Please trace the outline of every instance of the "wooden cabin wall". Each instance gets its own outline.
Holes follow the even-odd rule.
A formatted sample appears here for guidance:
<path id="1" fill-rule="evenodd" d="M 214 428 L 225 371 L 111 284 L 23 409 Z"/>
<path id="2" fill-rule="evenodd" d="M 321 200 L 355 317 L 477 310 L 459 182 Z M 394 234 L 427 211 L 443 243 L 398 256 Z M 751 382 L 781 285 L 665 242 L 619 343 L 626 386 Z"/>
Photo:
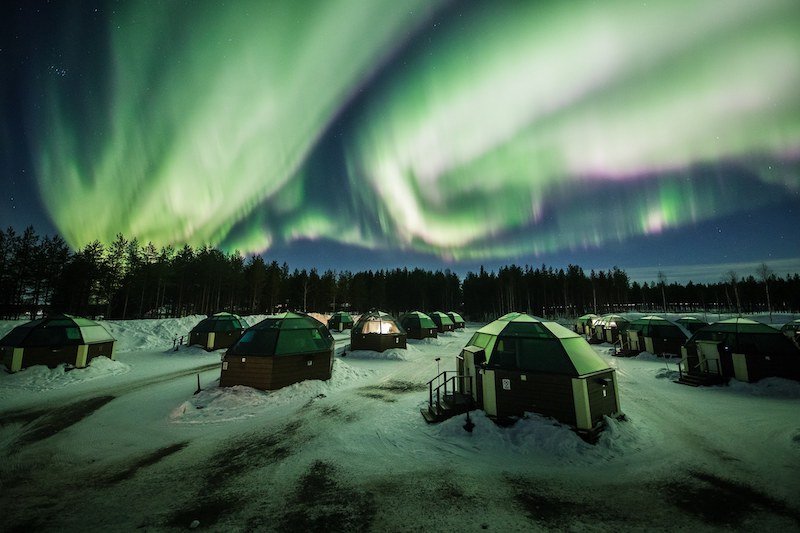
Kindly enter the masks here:
<path id="1" fill-rule="evenodd" d="M 526 411 L 538 413 L 544 416 L 552 417 L 564 423 L 574 425 L 576 421 L 573 398 L 572 378 L 568 376 L 494 369 L 497 412 L 497 416 L 522 416 Z M 510 389 L 503 389 L 503 379 L 509 380 Z"/>
<path id="2" fill-rule="evenodd" d="M 680 339 L 672 338 L 666 338 L 651 337 L 653 348 L 655 354 L 671 354 L 680 355 L 683 344 Z"/>
<path id="3" fill-rule="evenodd" d="M 746 377 L 735 371 L 733 376 L 742 381 L 755 382 L 766 377 L 779 377 L 800 380 L 800 358 L 796 358 L 780 357 L 749 353 L 741 354 L 735 353 L 731 355 L 734 362 L 734 369 L 737 365 L 735 360 L 743 361 L 745 367 Z"/>
<path id="4" fill-rule="evenodd" d="M 223 348 L 227 348 L 231 346 L 236 343 L 242 334 L 243 330 L 232 330 L 225 332 L 215 332 L 214 344 L 210 350 L 214 350 Z"/>
<path id="5" fill-rule="evenodd" d="M 302 381 L 311 379 L 324 380 L 330 379 L 332 374 L 333 348 L 329 351 L 305 354 L 282 356 L 258 356 L 224 355 L 223 360 L 220 381 L 220 386 L 244 385 L 263 390 L 275 390 Z"/>
<path id="6" fill-rule="evenodd" d="M 355 333 L 351 335 L 351 350 L 371 350 L 381 352 L 393 348 L 407 348 L 406 335 L 404 334 L 400 335 L 396 334 L 387 335 L 375 334 L 367 334 Z"/>
<path id="7" fill-rule="evenodd" d="M 596 424 L 602 420 L 604 415 L 610 416 L 617 412 L 617 403 L 616 388 L 614 384 L 613 370 L 599 374 L 595 374 L 581 379 L 586 379 L 592 426 Z M 608 380 L 607 384 L 602 380 Z"/>
<path id="8" fill-rule="evenodd" d="M 438 338 L 438 332 L 437 328 L 430 328 L 410 327 L 406 329 L 407 338 L 412 339 L 421 340 L 427 338 Z"/>
<path id="9" fill-rule="evenodd" d="M 329 380 L 332 375 L 333 349 L 329 352 L 321 352 L 305 355 L 279 356 L 274 358 L 272 380 L 272 389 L 278 389 L 305 380 Z"/>
<path id="10" fill-rule="evenodd" d="M 237 385 L 242 385 L 264 390 L 270 390 L 272 379 L 272 370 L 274 357 L 268 357 L 232 355 L 226 355 L 223 357 L 220 381 L 220 386 L 225 387 Z"/>
<path id="11" fill-rule="evenodd" d="M 104 356 L 113 359 L 114 349 L 114 340 L 109 342 L 92 344 L 88 345 L 87 360 L 87 365 L 94 357 Z"/>
<path id="12" fill-rule="evenodd" d="M 244 330 L 233 330 L 225 332 L 214 332 L 214 341 L 212 347 L 208 349 L 208 332 L 190 332 L 189 339 L 189 345 L 198 345 L 209 351 L 231 347 L 241 336 Z"/>
<path id="13" fill-rule="evenodd" d="M 59 347 L 25 347 L 23 353 L 22 364 L 22 368 L 38 365 L 45 365 L 50 368 L 54 368 L 63 363 L 70 364 L 75 364 L 76 359 L 78 352 L 79 344 Z"/>

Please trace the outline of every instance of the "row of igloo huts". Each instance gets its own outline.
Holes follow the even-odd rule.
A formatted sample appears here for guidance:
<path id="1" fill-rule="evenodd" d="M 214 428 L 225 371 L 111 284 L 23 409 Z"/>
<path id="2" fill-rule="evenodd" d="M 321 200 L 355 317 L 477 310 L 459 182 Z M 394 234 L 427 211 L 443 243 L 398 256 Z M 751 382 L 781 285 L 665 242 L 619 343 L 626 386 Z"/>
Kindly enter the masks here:
<path id="1" fill-rule="evenodd" d="M 751 383 L 766 377 L 783 377 L 800 380 L 800 319 L 785 325 L 780 329 L 746 318 L 734 318 L 708 323 L 696 317 L 688 316 L 673 320 L 660 316 L 625 315 L 611 314 L 602 316 L 584 315 L 575 320 L 575 331 L 585 335 L 591 343 L 609 342 L 615 345 L 615 355 L 630 356 L 645 352 L 663 356 L 681 356 L 679 381 L 689 385 L 712 384 L 731 378 Z"/>

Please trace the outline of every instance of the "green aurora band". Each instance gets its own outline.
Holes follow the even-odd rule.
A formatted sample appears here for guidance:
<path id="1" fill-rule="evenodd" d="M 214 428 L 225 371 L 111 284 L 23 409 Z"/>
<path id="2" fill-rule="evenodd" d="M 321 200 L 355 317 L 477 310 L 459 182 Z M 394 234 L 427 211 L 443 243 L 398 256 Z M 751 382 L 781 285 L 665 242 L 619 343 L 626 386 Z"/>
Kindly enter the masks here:
<path id="1" fill-rule="evenodd" d="M 309 2 L 235 2 L 223 8 L 215 2 L 193 3 L 190 11 L 170 2 L 126 2 L 124 10 L 110 22 L 111 72 L 110 91 L 108 110 L 85 104 L 94 116 L 78 115 L 59 99 L 59 78 L 53 80 L 38 170 L 42 197 L 58 228 L 73 246 L 97 239 L 108 242 L 118 232 L 159 243 L 216 244 L 223 240 L 233 225 L 290 182 L 330 121 L 370 74 L 424 15 L 430 2 L 423 0 L 391 3 L 356 0 L 319 1 Z M 251 250 L 267 248 L 271 234 L 262 231 L 244 246 Z"/>
<path id="2" fill-rule="evenodd" d="M 117 231 L 159 244 L 211 244 L 249 252 L 263 251 L 275 242 L 322 238 L 360 246 L 414 250 L 456 260 L 506 257 L 596 246 L 732 214 L 779 200 L 781 190 L 800 188 L 797 165 L 800 154 L 800 31 L 800 4 L 794 0 L 656 1 L 643 6 L 625 2 L 543 2 L 469 4 L 455 21 L 422 31 L 441 5 L 423 1 L 383 2 L 353 1 L 250 3 L 185 12 L 153 2 L 131 3 L 110 27 L 113 77 L 108 83 L 108 105 L 81 117 L 58 97 L 57 79 L 52 81 L 39 154 L 40 191 L 56 225 L 72 245 L 111 240 Z M 344 136 L 346 168 L 330 170 L 312 162 L 333 121 L 348 105 L 356 105 Z M 336 180 L 346 192 L 337 197 L 313 195 L 314 180 Z M 756 179 L 770 186 L 762 196 L 736 195 L 739 180 Z M 598 202 L 603 186 L 616 192 Z M 740 174 L 711 175 L 733 167 Z M 86 120 L 96 131 L 87 135 Z"/>
<path id="3" fill-rule="evenodd" d="M 448 253 L 456 258 L 500 257 L 524 253 L 541 253 L 658 231 L 752 207 L 766 198 L 738 198 L 715 186 L 681 187 L 690 166 L 758 155 L 780 159 L 800 147 L 800 60 L 799 3 L 790 1 L 726 2 L 648 2 L 646 7 L 628 2 L 521 4 L 506 12 L 488 9 L 456 32 L 443 32 L 432 44 L 433 54 L 424 50 L 374 98 L 351 154 L 354 180 L 367 179 L 385 211 L 386 232 L 422 248 Z M 635 196 L 615 209 L 598 209 L 588 197 L 586 204 L 565 210 L 558 200 L 565 190 L 576 191 L 587 182 L 630 180 L 657 173 L 675 175 L 675 184 L 659 184 L 658 195 Z M 552 205 L 548 215 L 556 217 L 557 231 L 537 231 L 537 222 Z M 510 239 L 509 233 L 525 224 L 530 230 Z M 798 187 L 797 173 L 784 185 Z"/>

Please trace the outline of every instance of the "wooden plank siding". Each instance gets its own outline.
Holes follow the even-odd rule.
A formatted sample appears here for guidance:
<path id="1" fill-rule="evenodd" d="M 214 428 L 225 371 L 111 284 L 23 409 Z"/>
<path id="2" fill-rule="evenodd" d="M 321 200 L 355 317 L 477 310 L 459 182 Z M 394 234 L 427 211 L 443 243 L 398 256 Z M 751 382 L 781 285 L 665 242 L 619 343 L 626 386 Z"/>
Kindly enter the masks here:
<path id="1" fill-rule="evenodd" d="M 495 384 L 497 408 L 497 416 L 522 416 L 526 411 L 539 413 L 544 416 L 552 417 L 564 423 L 575 425 L 576 421 L 571 377 L 562 375 L 512 371 L 495 369 Z M 510 390 L 503 389 L 503 379 L 509 379 L 511 385 Z"/>
<path id="2" fill-rule="evenodd" d="M 752 353 L 743 353 L 747 371 L 747 382 L 754 382 L 767 377 L 779 377 L 791 379 L 800 380 L 800 359 L 787 357 L 774 356 Z"/>
<path id="3" fill-rule="evenodd" d="M 210 349 L 207 347 L 208 341 L 208 333 L 202 332 L 190 332 L 189 341 L 189 345 L 199 345 L 203 347 L 208 351 L 211 351 L 223 348 L 227 348 L 231 346 L 241 337 L 243 330 L 232 330 L 225 332 L 214 332 L 215 336 L 213 345 Z"/>
<path id="4" fill-rule="evenodd" d="M 653 344 L 654 352 L 657 355 L 669 354 L 680 355 L 683 344 L 680 339 L 674 338 L 668 338 L 650 337 Z"/>
<path id="5" fill-rule="evenodd" d="M 352 333 L 350 350 L 371 350 L 379 352 L 385 351 L 386 349 L 397 348 L 405 349 L 407 345 L 406 334 L 372 334 Z"/>
<path id="6" fill-rule="evenodd" d="M 11 371 L 13 357 L 14 347 L 4 346 L 0 348 L 0 362 L 5 366 L 7 370 Z"/>
<path id="7" fill-rule="evenodd" d="M 22 368 L 25 368 L 37 365 L 45 365 L 50 368 L 54 368 L 63 363 L 75 365 L 78 352 L 78 345 L 68 345 L 70 346 L 52 347 L 25 347 L 23 352 L 22 363 Z"/>
<path id="8" fill-rule="evenodd" d="M 617 412 L 616 392 L 613 382 L 613 372 L 610 371 L 579 378 L 587 381 L 587 386 L 592 425 L 594 425 L 601 421 L 604 415 L 610 416 Z"/>
<path id="9" fill-rule="evenodd" d="M 90 360 L 96 357 L 103 356 L 113 359 L 113 353 L 114 341 L 101 343 L 91 344 L 88 345 L 87 360 L 87 366 Z"/>
<path id="10" fill-rule="evenodd" d="M 225 355 L 223 358 L 220 381 L 220 386 L 244 385 L 263 390 L 275 390 L 305 380 L 325 380 L 330 379 L 332 372 L 333 350 L 323 352 L 282 356 L 257 356 Z"/>
<path id="11" fill-rule="evenodd" d="M 434 327 L 435 328 L 422 328 L 414 326 L 406 328 L 407 338 L 412 339 L 421 340 L 427 338 L 438 338 L 438 329 Z"/>

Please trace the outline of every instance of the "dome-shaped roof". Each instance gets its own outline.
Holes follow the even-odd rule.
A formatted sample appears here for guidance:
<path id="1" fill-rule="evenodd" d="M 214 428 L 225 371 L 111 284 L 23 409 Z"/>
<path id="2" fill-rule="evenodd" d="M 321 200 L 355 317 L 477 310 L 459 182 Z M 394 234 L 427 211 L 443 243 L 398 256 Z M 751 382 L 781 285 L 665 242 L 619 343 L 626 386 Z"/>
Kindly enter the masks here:
<path id="1" fill-rule="evenodd" d="M 352 316 L 348 312 L 342 311 L 333 313 L 330 317 L 329 320 L 337 319 L 343 322 L 348 323 L 353 322 Z"/>
<path id="2" fill-rule="evenodd" d="M 225 312 L 221 312 L 210 316 L 200 321 L 191 331 L 197 333 L 224 332 L 246 329 L 249 325 L 244 319 L 237 315 Z"/>
<path id="3" fill-rule="evenodd" d="M 373 310 L 361 316 L 355 324 L 353 328 L 353 333 L 374 334 L 386 335 L 391 334 L 401 334 L 405 332 L 393 317 L 393 316 L 382 311 Z"/>
<path id="4" fill-rule="evenodd" d="M 240 339 L 230 347 L 227 353 L 235 355 L 270 356 L 292 355 L 303 353 L 312 353 L 331 350 L 335 342 L 327 327 L 312 317 L 302 313 L 287 312 L 281 314 L 270 316 L 246 330 Z"/>
<path id="5" fill-rule="evenodd" d="M 436 326 L 431 317 L 424 313 L 417 311 L 406 313 L 400 317 L 400 323 L 403 328 L 407 329 L 410 327 L 431 328 L 435 328 Z"/>
<path id="6" fill-rule="evenodd" d="M 29 322 L 16 327 L 0 340 L 0 346 L 19 347 L 76 345 L 83 344 L 93 344 L 111 342 L 115 340 L 104 326 L 97 322 L 83 318 L 65 314 L 58 314 Z"/>
<path id="7" fill-rule="evenodd" d="M 707 322 L 696 317 L 690 316 L 686 316 L 675 320 L 676 323 L 681 325 L 691 332 L 693 334 L 698 330 L 705 326 L 709 325 Z"/>
<path id="8" fill-rule="evenodd" d="M 438 325 L 454 325 L 453 320 L 447 314 L 440 311 L 437 311 L 429 314 L 430 318 Z"/>
<path id="9" fill-rule="evenodd" d="M 628 326 L 628 331 L 640 331 L 644 337 L 676 338 L 686 340 L 691 336 L 691 332 L 681 325 L 656 315 L 650 315 L 633 320 Z"/>
<path id="10" fill-rule="evenodd" d="M 495 368 L 579 376 L 610 369 L 608 365 L 580 335 L 554 322 L 521 313 L 510 313 L 480 328 L 473 336 L 469 343 L 485 350 L 487 368 Z"/>
<path id="11" fill-rule="evenodd" d="M 450 311 L 452 312 L 445 313 L 452 319 L 454 323 L 459 322 L 465 322 L 464 318 L 458 313 L 454 311 Z"/>
<path id="12" fill-rule="evenodd" d="M 697 330 L 687 342 L 687 345 L 693 345 L 700 341 L 722 342 L 733 352 L 739 351 L 743 353 L 755 350 L 761 353 L 777 356 L 783 356 L 800 357 L 800 351 L 788 338 L 775 328 L 759 322 L 743 318 L 734 318 L 716 322 Z"/>

